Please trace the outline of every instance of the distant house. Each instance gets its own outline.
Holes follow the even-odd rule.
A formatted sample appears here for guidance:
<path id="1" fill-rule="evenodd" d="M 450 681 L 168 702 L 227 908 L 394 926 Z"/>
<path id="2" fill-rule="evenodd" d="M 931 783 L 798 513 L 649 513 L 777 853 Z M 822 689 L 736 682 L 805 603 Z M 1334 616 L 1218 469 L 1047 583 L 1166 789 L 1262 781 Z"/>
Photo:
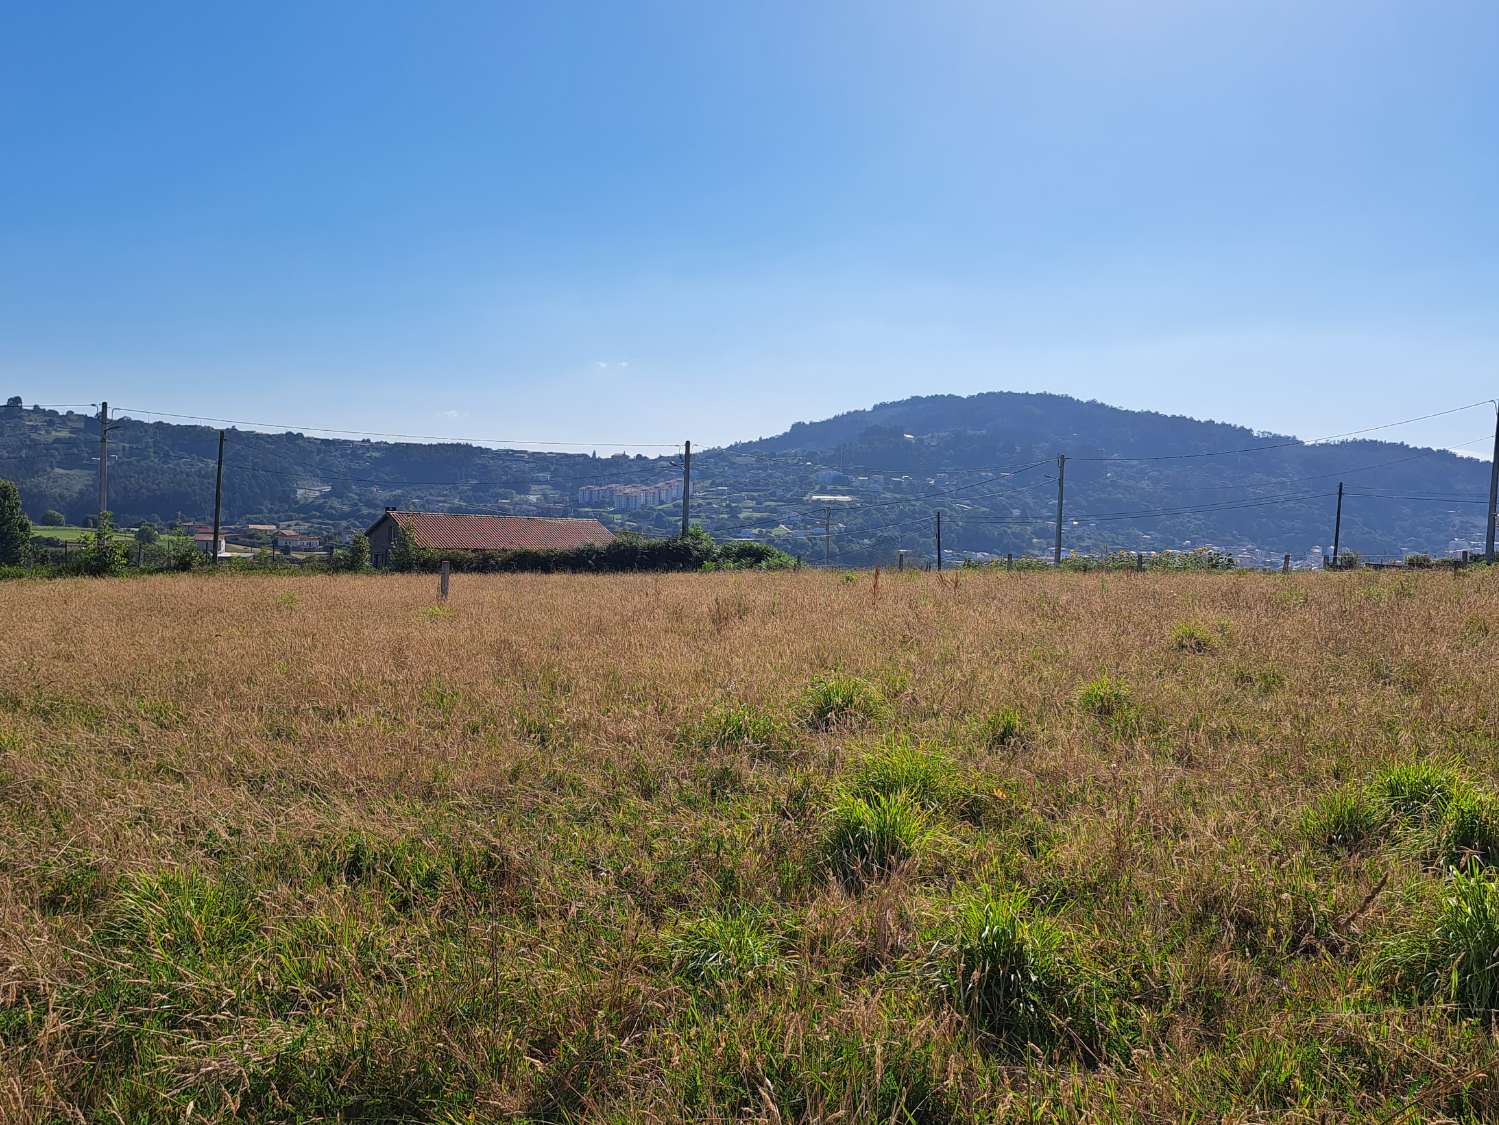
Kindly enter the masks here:
<path id="1" fill-rule="evenodd" d="M 610 543 L 614 535 L 596 519 L 412 512 L 389 509 L 368 531 L 372 566 L 388 566 L 398 527 L 404 531 L 413 547 L 439 551 L 502 551 L 526 549 L 561 550 Z"/>
<path id="2" fill-rule="evenodd" d="M 193 533 L 194 545 L 200 551 L 210 556 L 227 557 L 225 538 L 221 533 L 215 542 L 212 526 L 194 527 Z"/>
<path id="3" fill-rule="evenodd" d="M 276 534 L 273 543 L 275 549 L 284 553 L 289 553 L 293 551 L 314 551 L 320 548 L 320 540 L 319 536 L 290 531 L 284 531 Z"/>

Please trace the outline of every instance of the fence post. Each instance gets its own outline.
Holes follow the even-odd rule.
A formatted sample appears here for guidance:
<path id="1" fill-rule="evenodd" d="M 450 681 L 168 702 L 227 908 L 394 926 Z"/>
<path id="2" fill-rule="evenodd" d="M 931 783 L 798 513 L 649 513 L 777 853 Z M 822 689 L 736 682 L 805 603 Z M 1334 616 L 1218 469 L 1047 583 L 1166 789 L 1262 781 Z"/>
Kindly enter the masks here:
<path id="1" fill-rule="evenodd" d="M 1282 573 L 1287 574 L 1291 574 L 1291 555 L 1287 552 L 1283 558 Z"/>
<path id="2" fill-rule="evenodd" d="M 451 570 L 449 561 L 445 559 L 441 561 L 440 574 L 440 599 L 445 602 L 448 598 L 449 594 L 449 583 Z"/>

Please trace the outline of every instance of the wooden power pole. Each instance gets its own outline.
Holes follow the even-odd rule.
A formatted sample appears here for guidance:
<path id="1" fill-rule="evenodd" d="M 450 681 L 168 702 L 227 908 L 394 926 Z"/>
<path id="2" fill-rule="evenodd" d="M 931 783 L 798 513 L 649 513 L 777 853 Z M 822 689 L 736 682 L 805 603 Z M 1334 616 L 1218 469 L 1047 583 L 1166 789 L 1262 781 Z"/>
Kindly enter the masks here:
<path id="1" fill-rule="evenodd" d="M 1058 487 L 1055 532 L 1054 551 L 1054 565 L 1060 565 L 1062 553 L 1063 517 L 1065 482 L 1065 466 L 1067 458 L 1065 454 L 1060 454 L 1057 459 L 1058 473 Z"/>
<path id="2" fill-rule="evenodd" d="M 107 402 L 101 402 L 99 415 L 100 435 L 97 511 L 98 526 L 102 529 L 108 504 L 107 496 L 108 492 L 107 469 L 108 459 L 108 435 L 109 427 Z"/>
<path id="3" fill-rule="evenodd" d="M 1344 484 L 1340 481 L 1338 485 L 1332 553 L 1332 559 L 1333 567 L 1336 568 L 1338 564 L 1340 541 L 1341 513 L 1344 493 Z"/>
<path id="4" fill-rule="evenodd" d="M 681 537 L 685 539 L 689 533 L 690 505 L 691 442 L 687 439 L 684 443 L 683 469 L 682 478 L 683 485 L 682 496 L 682 508 Z"/>
<path id="5" fill-rule="evenodd" d="M 1499 403 L 1496 403 L 1496 416 L 1494 450 L 1491 462 L 1490 488 L 1486 526 L 1486 546 L 1485 557 L 1488 564 L 1492 565 L 1495 561 L 1496 508 L 1499 508 Z"/>
<path id="6" fill-rule="evenodd" d="M 829 505 L 825 510 L 824 560 L 825 568 L 830 564 L 831 520 L 831 515 L 832 509 Z"/>
<path id="7" fill-rule="evenodd" d="M 937 570 L 941 571 L 943 566 L 942 551 L 942 513 L 940 510 L 935 513 L 935 530 L 936 564 Z"/>
<path id="8" fill-rule="evenodd" d="M 210 551 L 212 563 L 216 566 L 219 561 L 219 549 L 221 518 L 222 484 L 225 441 L 225 430 L 219 430 L 215 492 L 213 527 Z"/>

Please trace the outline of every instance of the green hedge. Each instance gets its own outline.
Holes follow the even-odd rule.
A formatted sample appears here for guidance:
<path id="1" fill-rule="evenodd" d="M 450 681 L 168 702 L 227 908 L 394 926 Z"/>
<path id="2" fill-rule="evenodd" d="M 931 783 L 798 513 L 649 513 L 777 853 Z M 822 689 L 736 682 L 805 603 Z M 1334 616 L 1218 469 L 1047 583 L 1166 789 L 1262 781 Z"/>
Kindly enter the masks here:
<path id="1" fill-rule="evenodd" d="M 565 550 L 439 551 L 413 547 L 402 531 L 391 553 L 393 569 L 411 571 L 437 571 L 445 559 L 456 572 L 483 573 L 510 572 L 565 573 L 675 572 L 710 570 L 787 569 L 795 565 L 794 558 L 765 543 L 735 542 L 718 545 L 698 527 L 684 537 L 657 540 L 626 531 L 608 543 Z"/>

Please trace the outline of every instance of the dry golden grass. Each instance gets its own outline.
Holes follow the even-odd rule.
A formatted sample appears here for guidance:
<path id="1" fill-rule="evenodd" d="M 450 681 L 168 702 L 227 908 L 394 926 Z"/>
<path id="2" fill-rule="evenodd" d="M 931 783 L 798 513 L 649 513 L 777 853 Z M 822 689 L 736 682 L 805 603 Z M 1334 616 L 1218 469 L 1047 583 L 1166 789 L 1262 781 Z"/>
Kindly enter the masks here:
<path id="1" fill-rule="evenodd" d="M 456 575 L 445 607 L 430 576 L 200 577 L 0 583 L 0 1116 L 7 1120 L 951 1120 L 1226 1117 L 1233 1120 L 1482 1116 L 1499 1112 L 1494 1042 L 1483 1021 L 1393 993 L 1368 968 L 1386 941 L 1441 892 L 1445 876 L 1418 832 L 1383 824 L 1359 847 L 1328 846 L 1302 829 L 1308 806 L 1395 763 L 1442 758 L 1480 789 L 1499 787 L 1498 576 L 1475 573 L 1253 575 L 883 574 L 735 574 L 621 577 Z M 924 812 L 933 833 L 893 868 L 839 881 L 828 863 L 830 808 L 880 741 L 939 748 L 956 795 Z M 1024 892 L 1032 953 L 1054 939 L 1058 989 L 1041 996 L 1046 1035 L 983 1022 L 942 984 L 963 902 L 984 887 Z M 862 679 L 879 694 L 868 718 L 804 722 L 809 685 L 833 672 Z M 713 737 L 709 722 L 736 708 L 760 724 L 751 738 Z M 1007 708 L 1019 713 L 1014 738 L 986 735 L 983 720 Z M 1099 703 L 1102 676 L 1125 694 Z"/>

